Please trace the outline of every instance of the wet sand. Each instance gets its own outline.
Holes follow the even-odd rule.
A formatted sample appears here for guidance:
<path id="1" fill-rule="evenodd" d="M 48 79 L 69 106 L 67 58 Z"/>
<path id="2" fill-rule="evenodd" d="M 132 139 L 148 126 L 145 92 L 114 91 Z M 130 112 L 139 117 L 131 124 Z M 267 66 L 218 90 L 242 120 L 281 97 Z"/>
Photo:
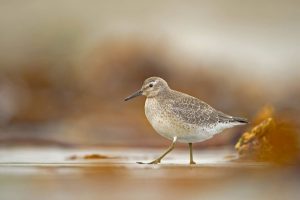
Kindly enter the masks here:
<path id="1" fill-rule="evenodd" d="M 198 165 L 188 166 L 188 150 L 174 150 L 160 165 L 146 165 L 136 164 L 137 161 L 146 161 L 152 159 L 161 153 L 164 149 L 145 149 L 137 148 L 133 149 L 123 148 L 81 149 L 41 148 L 0 148 L 0 199 L 27 199 L 92 199 L 296 199 L 300 197 L 299 187 L 300 181 L 296 166 L 278 167 L 271 167 L 268 163 L 245 162 L 236 161 L 237 155 L 231 148 L 227 148 L 204 150 L 195 150 L 194 155 Z"/>

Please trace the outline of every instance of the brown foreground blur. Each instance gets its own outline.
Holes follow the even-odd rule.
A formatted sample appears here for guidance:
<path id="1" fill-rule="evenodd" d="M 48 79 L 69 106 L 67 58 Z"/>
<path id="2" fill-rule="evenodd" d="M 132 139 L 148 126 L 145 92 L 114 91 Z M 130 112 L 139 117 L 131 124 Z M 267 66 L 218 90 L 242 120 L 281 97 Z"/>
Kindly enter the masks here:
<path id="1" fill-rule="evenodd" d="M 16 148 L 0 148 L 0 199 L 21 199 L 25 200 L 40 199 L 48 200 L 57 199 L 87 199 L 91 200 L 98 199 L 124 199 L 129 200 L 138 199 L 209 199 L 213 200 L 240 199 L 272 200 L 277 199 L 298 199 L 300 195 L 299 190 L 299 166 L 293 165 L 278 168 L 265 163 L 249 161 L 235 162 L 236 154 L 232 148 L 222 148 L 207 150 L 196 150 L 193 155 L 198 165 L 188 166 L 189 160 L 188 150 L 176 150 L 170 154 L 158 165 L 146 165 L 136 164 L 137 161 L 146 161 L 154 158 L 162 152 L 158 149 L 140 148 L 103 148 L 93 149 L 39 148 Z M 69 159 L 71 155 L 76 155 L 78 159 Z M 90 155 L 92 159 L 82 159 L 86 155 Z M 99 157 L 94 155 L 106 155 Z"/>

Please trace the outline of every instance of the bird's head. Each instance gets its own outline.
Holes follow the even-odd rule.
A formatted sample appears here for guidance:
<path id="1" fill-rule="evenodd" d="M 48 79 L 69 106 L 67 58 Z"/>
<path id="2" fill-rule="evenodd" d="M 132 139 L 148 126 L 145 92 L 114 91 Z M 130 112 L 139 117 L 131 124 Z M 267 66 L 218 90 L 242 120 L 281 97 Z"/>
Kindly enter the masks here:
<path id="1" fill-rule="evenodd" d="M 125 101 L 129 100 L 135 97 L 143 95 L 147 97 L 148 98 L 154 97 L 161 93 L 162 92 L 169 89 L 169 87 L 166 81 L 161 78 L 157 77 L 150 77 L 145 80 L 140 90 L 137 91 L 131 95 L 126 98 L 125 97 Z"/>

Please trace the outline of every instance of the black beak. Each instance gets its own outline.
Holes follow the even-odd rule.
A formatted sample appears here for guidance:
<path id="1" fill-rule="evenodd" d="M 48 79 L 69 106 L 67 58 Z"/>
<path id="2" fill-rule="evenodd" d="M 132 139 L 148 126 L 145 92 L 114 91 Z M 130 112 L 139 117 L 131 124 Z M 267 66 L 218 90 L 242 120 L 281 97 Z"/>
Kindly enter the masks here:
<path id="1" fill-rule="evenodd" d="M 126 101 L 127 101 L 138 96 L 141 96 L 142 94 L 142 90 L 138 90 L 138 91 L 129 96 L 124 99 Z"/>

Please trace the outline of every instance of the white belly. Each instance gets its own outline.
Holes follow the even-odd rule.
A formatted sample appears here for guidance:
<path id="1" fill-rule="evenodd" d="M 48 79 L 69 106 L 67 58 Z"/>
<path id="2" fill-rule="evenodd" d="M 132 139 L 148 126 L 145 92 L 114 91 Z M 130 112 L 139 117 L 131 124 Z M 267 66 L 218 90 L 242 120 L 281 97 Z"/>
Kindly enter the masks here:
<path id="1" fill-rule="evenodd" d="M 209 139 L 226 128 L 230 128 L 221 124 L 216 127 L 211 128 L 199 127 L 195 125 L 185 123 L 180 121 L 172 116 L 169 115 L 169 112 L 166 112 L 154 98 L 147 98 L 145 104 L 145 114 L 148 120 L 157 133 L 166 138 L 172 141 L 174 137 L 177 136 L 177 142 L 189 143 L 200 142 Z"/>

